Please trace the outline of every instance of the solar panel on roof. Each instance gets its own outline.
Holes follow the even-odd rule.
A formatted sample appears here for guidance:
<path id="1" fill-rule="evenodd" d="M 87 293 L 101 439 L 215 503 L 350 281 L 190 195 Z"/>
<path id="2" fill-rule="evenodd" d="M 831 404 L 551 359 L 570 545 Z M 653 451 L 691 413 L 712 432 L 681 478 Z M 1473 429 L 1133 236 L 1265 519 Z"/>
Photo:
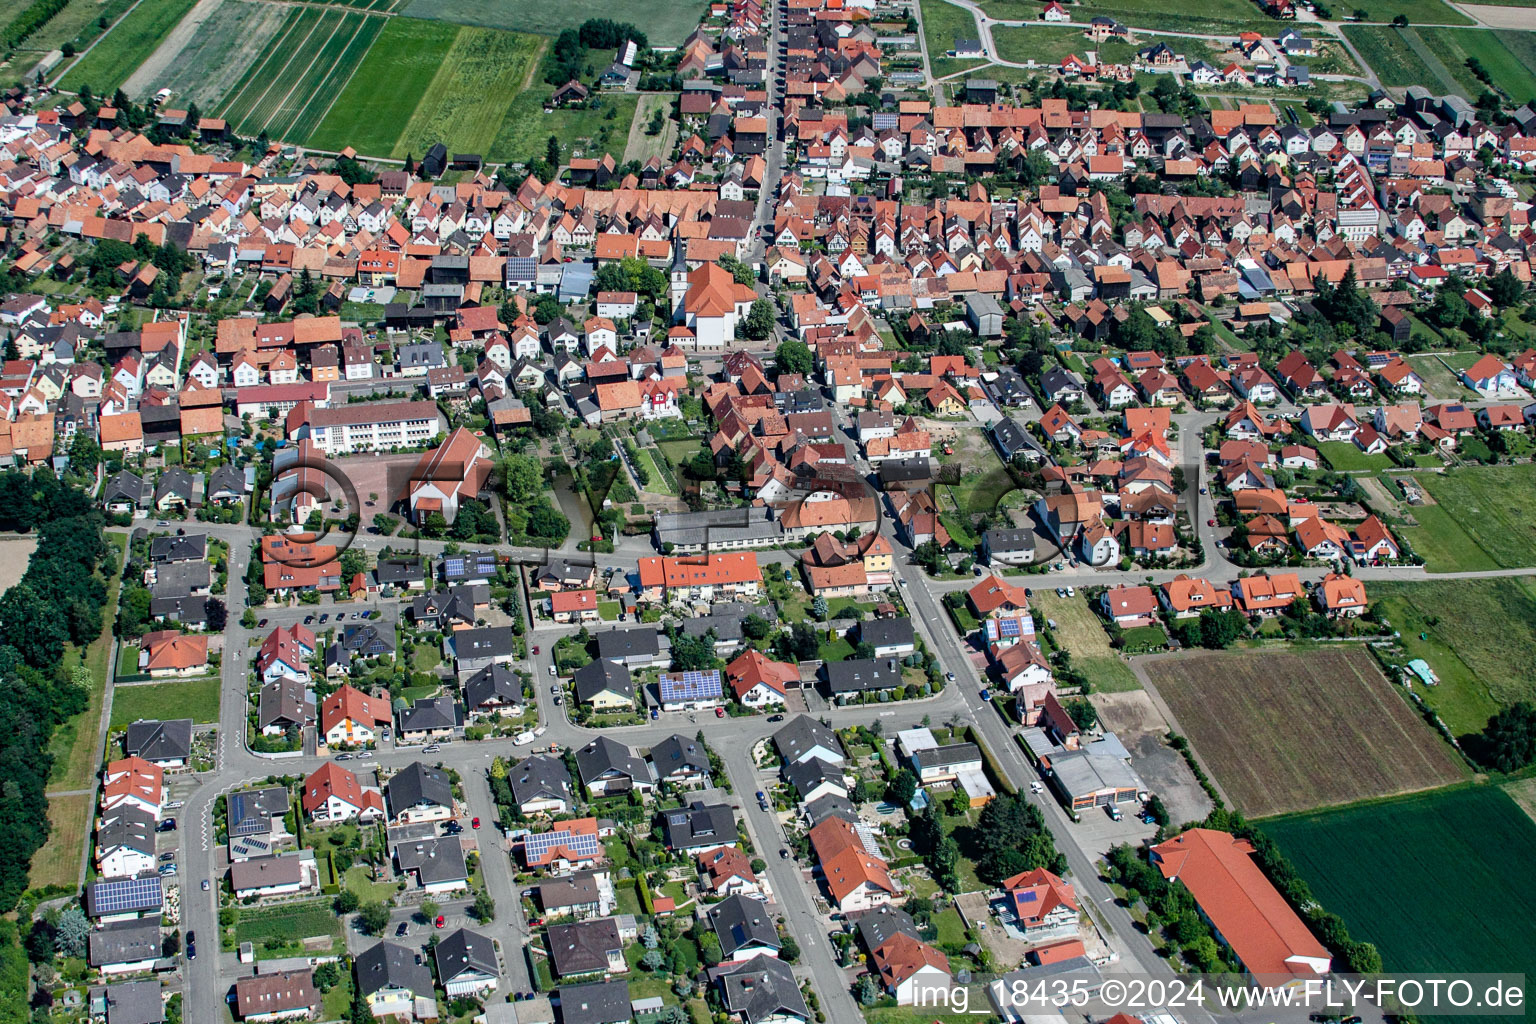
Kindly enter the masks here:
<path id="1" fill-rule="evenodd" d="M 1029 903 L 1038 900 L 1038 895 L 1035 891 L 1031 890 L 1017 894 L 1019 903 Z"/>
<path id="2" fill-rule="evenodd" d="M 578 857 L 595 857 L 599 851 L 599 844 L 596 836 L 589 833 L 574 833 L 567 831 L 553 831 L 529 836 L 525 842 L 525 855 L 529 861 L 540 861 L 551 850 L 558 847 L 565 847 Z"/>
<path id="3" fill-rule="evenodd" d="M 661 697 L 665 700 L 690 700 L 705 697 L 718 696 L 722 693 L 719 670 L 689 671 L 677 674 L 663 674 L 659 681 Z"/>
<path id="4" fill-rule="evenodd" d="M 93 902 L 99 914 L 103 916 L 159 907 L 163 902 L 162 879 L 158 874 L 146 877 L 99 883 L 93 891 Z"/>

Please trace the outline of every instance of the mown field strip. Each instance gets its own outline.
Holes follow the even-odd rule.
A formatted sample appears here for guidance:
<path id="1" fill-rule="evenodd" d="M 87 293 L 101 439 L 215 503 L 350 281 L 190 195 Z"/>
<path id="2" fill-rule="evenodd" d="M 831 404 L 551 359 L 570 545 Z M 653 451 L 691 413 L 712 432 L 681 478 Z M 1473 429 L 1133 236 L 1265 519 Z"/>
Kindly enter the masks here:
<path id="1" fill-rule="evenodd" d="M 282 52 L 299 32 L 307 34 L 320 19 L 323 12 L 310 8 L 291 12 L 284 26 L 275 39 L 270 41 L 263 54 L 254 62 L 224 101 L 220 108 L 221 116 L 240 127 L 249 108 L 243 104 L 249 90 L 264 81 L 270 86 L 271 76 L 263 76 L 262 72 L 278 53 Z"/>

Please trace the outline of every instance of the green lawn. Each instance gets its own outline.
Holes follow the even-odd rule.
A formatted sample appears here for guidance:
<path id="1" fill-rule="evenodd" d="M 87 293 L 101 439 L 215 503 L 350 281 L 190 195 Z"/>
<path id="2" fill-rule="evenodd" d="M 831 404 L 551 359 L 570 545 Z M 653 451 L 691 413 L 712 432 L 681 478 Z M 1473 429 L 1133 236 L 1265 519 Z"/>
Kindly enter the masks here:
<path id="1" fill-rule="evenodd" d="M 1347 10 L 1351 12 L 1357 9 L 1363 9 L 1368 15 L 1366 20 L 1388 22 L 1400 15 L 1405 16 L 1411 24 L 1463 25 L 1472 24 L 1471 19 L 1454 10 L 1440 0 L 1352 0 Z M 1335 17 L 1344 17 L 1345 11 L 1335 10 Z"/>
<path id="2" fill-rule="evenodd" d="M 1400 634 L 1407 658 L 1423 658 L 1441 681 L 1436 687 L 1414 686 L 1457 737 L 1482 731 L 1493 713 L 1520 700 L 1536 700 L 1536 672 L 1528 653 L 1536 648 L 1536 582 L 1521 577 L 1405 583 L 1370 582 L 1369 596 Z"/>
<path id="3" fill-rule="evenodd" d="M 1354 938 L 1376 943 L 1388 972 L 1485 972 L 1536 973 L 1536 890 L 1529 885 L 1529 867 L 1536 859 L 1536 825 L 1502 790 L 1492 787 L 1460 787 L 1401 799 L 1267 821 L 1262 827 L 1294 864 L 1324 907 L 1343 918 Z M 1425 896 L 1445 884 L 1448 868 L 1454 875 L 1454 890 L 1434 899 Z M 1481 1019 L 1513 1022 L 1527 1019 L 1518 1014 Z"/>
<path id="4" fill-rule="evenodd" d="M 1377 472 L 1390 468 L 1395 465 L 1386 454 L 1367 454 L 1352 442 L 1322 442 L 1317 445 L 1319 452 L 1331 468 L 1340 472 L 1357 472 L 1364 471 Z"/>
<path id="5" fill-rule="evenodd" d="M 391 153 L 397 158 L 412 153 L 424 153 L 435 141 L 447 142 L 450 152 L 494 153 L 494 144 L 509 115 L 509 104 L 536 77 L 538 59 L 547 43 L 539 37 L 490 29 L 461 27 L 441 66 L 406 121 Z"/>
<path id="6" fill-rule="evenodd" d="M 64 90 L 77 91 L 81 86 L 89 85 L 97 95 L 110 96 L 159 45 L 195 4 L 196 0 L 153 0 L 140 4 L 109 33 L 62 78 L 59 84 Z"/>
<path id="7" fill-rule="evenodd" d="M 541 82 L 536 82 L 513 100 L 490 151 L 495 160 L 524 162 L 544 157 L 548 138 L 552 135 L 559 139 L 564 160 L 576 155 L 598 156 L 611 151 L 616 159 L 622 157 L 638 101 L 636 94 L 599 94 L 592 102 L 599 105 L 585 109 L 559 109 L 545 114 L 543 104 L 553 90 Z"/>
<path id="8" fill-rule="evenodd" d="M 1453 400 L 1467 397 L 1472 394 L 1459 379 L 1457 371 L 1470 367 L 1480 356 L 1475 352 L 1456 352 L 1443 355 L 1416 355 L 1408 357 L 1409 363 L 1423 380 L 1427 391 L 1436 398 Z M 1416 330 L 1421 326 L 1425 332 L 1432 330 L 1416 321 Z"/>
<path id="9" fill-rule="evenodd" d="M 1156 649 L 1167 646 L 1168 641 L 1168 635 L 1165 629 L 1159 625 L 1152 625 L 1123 630 L 1123 637 L 1126 650 L 1131 651 Z"/>
<path id="10" fill-rule="evenodd" d="M 358 896 L 363 903 L 386 901 L 395 895 L 397 888 L 394 883 L 372 881 L 368 868 L 361 864 L 353 864 L 343 875 L 345 887 Z"/>
<path id="11" fill-rule="evenodd" d="M 707 5 L 704 0 L 630 0 L 617 7 L 602 0 L 570 0 L 557 4 L 544 3 L 539 0 L 408 0 L 402 13 L 414 18 L 432 19 L 554 36 L 564 29 L 575 28 L 588 19 L 605 18 L 631 22 L 645 32 L 652 46 L 675 46 L 681 43 L 697 24 Z"/>
<path id="12" fill-rule="evenodd" d="M 1461 467 L 1441 474 L 1421 474 L 1415 478 L 1434 498 L 1439 506 L 1414 508 L 1413 513 L 1421 525 L 1405 532 L 1406 537 L 1425 558 L 1430 572 L 1462 571 L 1489 567 L 1515 568 L 1536 565 L 1536 465 L 1529 464 Z"/>
<path id="13" fill-rule="evenodd" d="M 704 449 L 704 443 L 697 439 L 692 438 L 681 440 L 659 441 L 656 446 L 674 467 L 679 468 L 693 458 L 696 453 Z"/>
<path id="14" fill-rule="evenodd" d="M 1031 603 L 1038 626 L 1053 621 L 1057 624 L 1053 632 L 1054 642 L 1070 653 L 1073 667 L 1085 673 L 1094 690 L 1114 692 L 1139 689 L 1140 684 L 1135 675 L 1110 645 L 1108 635 L 1082 595 L 1071 598 L 1057 597 L 1054 591 L 1036 587 Z"/>
<path id="15" fill-rule="evenodd" d="M 131 7 L 131 0 L 69 0 L 62 10 L 26 38 L 21 45 L 28 50 L 44 51 L 59 48 L 67 42 L 73 43 L 77 51 L 84 50 L 102 31 L 98 21 L 104 18 L 109 26 Z M 26 0 L 11 0 L 0 15 L 0 21 L 8 23 L 20 9 L 27 6 Z"/>
<path id="16" fill-rule="evenodd" d="M 966 931 L 963 920 L 957 910 L 952 906 L 947 908 L 941 913 L 934 916 L 933 923 L 936 931 L 935 942 L 941 944 L 963 945 L 967 942 Z"/>
<path id="17" fill-rule="evenodd" d="M 664 494 L 676 497 L 676 491 L 658 466 L 655 457 L 648 448 L 637 448 L 637 464 L 643 468 L 648 475 L 649 481 L 645 489 L 653 493 Z"/>
<path id="18" fill-rule="evenodd" d="M 921 22 L 932 74 L 937 78 L 985 65 L 985 61 L 972 59 L 960 60 L 945 55 L 953 52 L 956 38 L 977 38 L 978 32 L 975 20 L 969 11 L 942 0 L 920 0 Z"/>
<path id="19" fill-rule="evenodd" d="M 139 719 L 154 719 L 191 718 L 199 725 L 218 721 L 220 679 L 214 676 L 187 680 L 120 686 L 114 688 L 112 696 L 111 728 L 119 728 Z"/>

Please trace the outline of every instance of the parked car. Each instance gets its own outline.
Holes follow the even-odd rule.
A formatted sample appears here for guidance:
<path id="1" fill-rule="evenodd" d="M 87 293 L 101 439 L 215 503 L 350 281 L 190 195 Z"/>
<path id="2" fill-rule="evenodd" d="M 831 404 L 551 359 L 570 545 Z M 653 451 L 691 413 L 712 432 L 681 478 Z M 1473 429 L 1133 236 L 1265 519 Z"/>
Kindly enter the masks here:
<path id="1" fill-rule="evenodd" d="M 158 856 L 161 862 L 171 862 L 175 860 L 177 854 L 173 851 L 169 851 Z"/>
<path id="2" fill-rule="evenodd" d="M 540 654 L 540 648 L 538 645 L 534 645 L 531 649 L 532 650 L 532 654 L 536 656 Z"/>
<path id="3" fill-rule="evenodd" d="M 177 822 L 175 817 L 170 817 L 161 821 L 156 827 L 156 832 L 169 832 L 176 831 L 177 827 Z"/>
<path id="4" fill-rule="evenodd" d="M 980 693 L 980 699 L 985 702 L 989 702 L 993 699 L 992 692 L 988 689 L 983 689 Z"/>
<path id="5" fill-rule="evenodd" d="M 266 627 L 268 624 L 268 620 L 264 618 L 259 620 L 258 627 Z"/>
<path id="6" fill-rule="evenodd" d="M 550 665 L 548 668 L 549 675 L 553 677 L 557 675 L 557 669 L 555 665 Z"/>
<path id="7" fill-rule="evenodd" d="M 435 926 L 437 929 L 441 929 L 445 927 L 446 921 L 444 915 L 439 914 L 435 920 Z"/>
<path id="8" fill-rule="evenodd" d="M 1106 812 L 1111 820 L 1116 821 L 1122 820 L 1122 813 L 1117 805 L 1111 803 L 1106 805 Z"/>
<path id="9" fill-rule="evenodd" d="M 472 818 L 471 825 L 472 829 L 479 829 L 481 826 L 481 819 L 477 816 Z"/>
<path id="10" fill-rule="evenodd" d="M 1042 793 L 1044 788 L 1043 783 L 1038 780 L 1030 781 L 1029 787 L 1031 792 L 1037 794 Z"/>
<path id="11" fill-rule="evenodd" d="M 779 855 L 781 859 L 787 859 L 789 854 L 787 848 L 781 848 L 779 851 Z"/>
<path id="12" fill-rule="evenodd" d="M 397 927 L 395 931 L 395 937 L 401 937 L 407 935 L 409 928 L 408 922 L 401 922 Z"/>
<path id="13" fill-rule="evenodd" d="M 440 751 L 440 747 L 436 742 L 423 747 L 423 753 L 435 753 Z"/>
<path id="14" fill-rule="evenodd" d="M 715 716 L 718 718 L 724 718 L 726 715 L 725 709 L 722 707 L 715 707 Z"/>
<path id="15" fill-rule="evenodd" d="M 210 880 L 204 879 L 201 883 L 201 889 L 206 892 L 210 890 Z"/>
<path id="16" fill-rule="evenodd" d="M 784 721 L 784 714 L 773 714 L 768 717 L 767 721 L 771 723 Z"/>

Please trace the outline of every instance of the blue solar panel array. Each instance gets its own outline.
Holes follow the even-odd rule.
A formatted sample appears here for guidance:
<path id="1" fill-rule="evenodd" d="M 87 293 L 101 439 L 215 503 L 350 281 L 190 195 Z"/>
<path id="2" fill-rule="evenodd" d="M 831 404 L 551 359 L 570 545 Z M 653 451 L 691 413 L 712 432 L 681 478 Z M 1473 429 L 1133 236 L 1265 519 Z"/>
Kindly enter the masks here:
<path id="1" fill-rule="evenodd" d="M 597 837 L 590 833 L 572 833 L 568 831 L 555 831 L 529 835 L 525 841 L 524 847 L 526 860 L 533 862 L 540 861 L 552 848 L 565 847 L 578 857 L 594 857 L 598 855 L 600 847 Z"/>
<path id="2" fill-rule="evenodd" d="M 99 916 L 133 912 L 161 907 L 163 900 L 162 879 L 158 874 L 146 877 L 126 879 L 97 883 L 92 892 L 92 902 Z"/>
<path id="3" fill-rule="evenodd" d="M 719 697 L 723 694 L 720 671 L 716 670 L 707 671 L 689 671 L 678 674 L 662 674 L 659 679 L 659 688 L 661 697 L 664 702 L 687 701 Z"/>

